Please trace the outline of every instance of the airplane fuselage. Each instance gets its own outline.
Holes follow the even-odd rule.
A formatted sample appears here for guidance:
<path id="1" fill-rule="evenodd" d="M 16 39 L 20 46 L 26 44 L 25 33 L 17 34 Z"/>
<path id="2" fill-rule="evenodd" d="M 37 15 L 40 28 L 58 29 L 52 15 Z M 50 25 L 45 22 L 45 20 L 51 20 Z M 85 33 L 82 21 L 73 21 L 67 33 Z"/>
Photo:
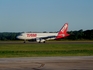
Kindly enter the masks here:
<path id="1" fill-rule="evenodd" d="M 16 37 L 19 39 L 23 39 L 28 40 L 38 38 L 42 38 L 46 37 L 57 36 L 57 33 L 23 33 L 20 35 Z"/>
<path id="2" fill-rule="evenodd" d="M 60 29 L 58 33 L 22 33 L 18 36 L 16 37 L 19 39 L 21 39 L 25 41 L 26 40 L 36 39 L 37 42 L 45 42 L 46 40 L 57 39 L 63 38 L 69 36 L 69 34 L 67 32 L 68 27 L 68 23 L 65 23 L 63 27 Z"/>

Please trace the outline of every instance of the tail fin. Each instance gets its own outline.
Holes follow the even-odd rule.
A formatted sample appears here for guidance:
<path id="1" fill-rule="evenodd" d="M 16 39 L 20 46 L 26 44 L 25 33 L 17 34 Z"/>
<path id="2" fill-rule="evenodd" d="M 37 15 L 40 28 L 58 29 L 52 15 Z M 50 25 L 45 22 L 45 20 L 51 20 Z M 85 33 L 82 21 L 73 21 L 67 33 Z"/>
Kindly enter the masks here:
<path id="1" fill-rule="evenodd" d="M 68 32 L 67 34 L 68 27 L 68 23 L 65 23 L 63 27 L 62 27 L 58 33 L 57 37 L 56 38 L 56 39 L 63 38 L 69 36 Z"/>

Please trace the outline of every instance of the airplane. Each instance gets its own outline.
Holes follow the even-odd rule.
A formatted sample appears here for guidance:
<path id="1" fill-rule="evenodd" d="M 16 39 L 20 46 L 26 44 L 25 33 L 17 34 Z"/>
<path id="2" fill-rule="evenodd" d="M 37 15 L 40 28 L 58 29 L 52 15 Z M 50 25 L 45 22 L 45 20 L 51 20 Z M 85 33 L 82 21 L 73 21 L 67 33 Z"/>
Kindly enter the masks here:
<path id="1" fill-rule="evenodd" d="M 70 35 L 70 34 L 67 33 L 68 25 L 68 23 L 65 23 L 63 27 L 60 29 L 58 33 L 22 33 L 16 37 L 19 39 L 24 40 L 24 43 L 26 43 L 26 40 L 34 40 L 39 43 L 45 43 L 47 39 L 48 40 L 55 40 L 59 39 L 64 38 Z"/>

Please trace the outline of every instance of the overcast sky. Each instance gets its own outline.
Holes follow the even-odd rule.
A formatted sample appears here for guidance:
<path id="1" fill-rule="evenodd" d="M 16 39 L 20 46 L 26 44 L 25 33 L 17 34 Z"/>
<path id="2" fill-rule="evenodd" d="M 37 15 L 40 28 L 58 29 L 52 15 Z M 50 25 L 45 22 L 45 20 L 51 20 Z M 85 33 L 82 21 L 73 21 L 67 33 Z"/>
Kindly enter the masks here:
<path id="1" fill-rule="evenodd" d="M 89 29 L 93 29 L 93 0 L 0 0 L 0 32 L 22 32 L 35 31 L 39 32 L 46 31 L 48 32 L 53 31 L 59 31 L 60 29 L 64 24 L 64 23 L 68 22 L 69 24 L 68 32 L 69 31 L 79 30 L 81 29 L 85 30 Z"/>

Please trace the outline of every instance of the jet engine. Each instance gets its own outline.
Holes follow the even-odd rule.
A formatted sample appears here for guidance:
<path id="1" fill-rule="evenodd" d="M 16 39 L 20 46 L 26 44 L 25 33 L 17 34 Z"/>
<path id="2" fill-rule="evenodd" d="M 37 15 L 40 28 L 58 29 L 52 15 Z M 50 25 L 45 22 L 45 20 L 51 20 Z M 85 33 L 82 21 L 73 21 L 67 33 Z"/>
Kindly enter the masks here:
<path id="1" fill-rule="evenodd" d="M 45 39 L 37 39 L 35 40 L 39 43 L 45 43 Z"/>

